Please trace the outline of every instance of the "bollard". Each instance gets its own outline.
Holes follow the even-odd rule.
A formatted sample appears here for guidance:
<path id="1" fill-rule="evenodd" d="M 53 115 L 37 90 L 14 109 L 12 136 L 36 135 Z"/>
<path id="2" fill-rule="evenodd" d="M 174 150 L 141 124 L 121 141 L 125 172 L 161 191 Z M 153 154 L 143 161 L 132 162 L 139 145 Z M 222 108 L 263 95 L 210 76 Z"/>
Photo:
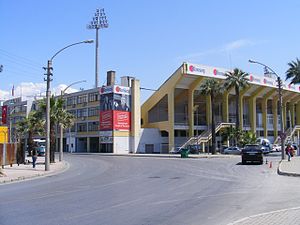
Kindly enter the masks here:
<path id="1" fill-rule="evenodd" d="M 266 157 L 266 163 L 264 164 L 268 164 L 268 159 Z"/>
<path id="2" fill-rule="evenodd" d="M 272 166 L 272 161 L 270 161 L 269 167 L 271 170 Z"/>

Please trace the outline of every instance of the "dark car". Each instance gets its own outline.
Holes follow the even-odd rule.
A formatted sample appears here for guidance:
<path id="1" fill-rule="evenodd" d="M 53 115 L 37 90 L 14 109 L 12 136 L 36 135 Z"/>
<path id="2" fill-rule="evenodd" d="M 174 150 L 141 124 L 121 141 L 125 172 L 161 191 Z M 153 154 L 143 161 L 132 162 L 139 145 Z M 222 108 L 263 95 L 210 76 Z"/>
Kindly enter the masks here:
<path id="1" fill-rule="evenodd" d="M 246 164 L 248 162 L 257 162 L 261 164 L 263 164 L 263 152 L 260 145 L 254 144 L 250 145 L 246 145 L 242 150 L 241 156 L 242 158 L 242 164 Z"/>

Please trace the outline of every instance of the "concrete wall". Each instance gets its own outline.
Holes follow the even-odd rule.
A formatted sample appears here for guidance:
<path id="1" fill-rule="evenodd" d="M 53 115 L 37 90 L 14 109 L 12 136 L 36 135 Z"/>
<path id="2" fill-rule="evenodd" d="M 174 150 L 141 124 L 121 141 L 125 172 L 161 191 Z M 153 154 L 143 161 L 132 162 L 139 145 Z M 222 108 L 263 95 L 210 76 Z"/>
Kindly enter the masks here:
<path id="1" fill-rule="evenodd" d="M 153 144 L 154 146 L 154 152 L 152 153 L 160 153 L 161 149 L 162 138 L 161 137 L 160 132 L 158 128 L 142 128 L 140 134 L 140 141 L 138 147 L 137 153 L 146 153 L 146 144 Z"/>

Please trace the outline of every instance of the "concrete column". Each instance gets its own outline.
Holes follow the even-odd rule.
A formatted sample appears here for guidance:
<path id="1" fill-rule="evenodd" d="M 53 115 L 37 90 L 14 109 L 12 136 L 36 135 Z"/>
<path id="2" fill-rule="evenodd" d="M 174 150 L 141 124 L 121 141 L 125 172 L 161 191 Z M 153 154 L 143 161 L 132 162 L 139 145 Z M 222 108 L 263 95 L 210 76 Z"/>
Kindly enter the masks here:
<path id="1" fill-rule="evenodd" d="M 244 96 L 242 96 L 244 95 L 240 96 L 239 101 L 239 110 L 240 124 L 240 128 L 243 129 L 243 109 L 244 101 L 243 100 Z"/>
<path id="2" fill-rule="evenodd" d="M 264 138 L 267 138 L 268 134 L 267 123 L 267 104 L 268 100 L 267 98 L 263 98 L 262 103 L 262 112 L 263 122 L 262 120 L 263 124 L 264 134 Z"/>
<path id="3" fill-rule="evenodd" d="M 249 107 L 250 117 L 250 121 L 251 131 L 254 133 L 256 133 L 256 97 L 253 97 L 249 99 Z"/>
<path id="4" fill-rule="evenodd" d="M 169 135 L 169 151 L 171 151 L 175 146 L 174 147 L 175 142 L 174 135 L 174 88 L 173 88 L 169 91 L 168 96 L 168 115 L 169 131 L 168 129 Z"/>
<path id="5" fill-rule="evenodd" d="M 90 152 L 90 137 L 87 137 L 87 152 Z"/>
<path id="6" fill-rule="evenodd" d="M 296 105 L 296 125 L 300 125 L 300 103 L 299 101 Z"/>
<path id="7" fill-rule="evenodd" d="M 138 149 L 138 144 L 140 139 L 141 123 L 141 114 L 140 95 L 140 81 L 136 79 L 132 79 L 131 82 L 131 132 L 130 145 L 130 149 L 129 149 L 131 153 L 136 153 Z"/>
<path id="8" fill-rule="evenodd" d="M 189 129 L 189 137 L 195 136 L 194 135 L 194 92 L 193 90 L 189 90 L 188 93 L 188 113 Z"/>
<path id="9" fill-rule="evenodd" d="M 208 96 L 206 96 L 206 117 L 207 125 L 208 127 L 211 123 L 211 112 L 212 114 L 211 109 L 211 100 L 210 95 Z"/>
<path id="10" fill-rule="evenodd" d="M 295 107 L 294 103 L 291 102 L 290 104 L 291 118 L 291 127 L 293 128 L 295 125 Z"/>
<path id="11" fill-rule="evenodd" d="M 274 138 L 276 139 L 278 135 L 278 97 L 275 97 L 274 99 L 273 97 L 272 104 L 273 120 L 274 134 Z"/>
<path id="12" fill-rule="evenodd" d="M 267 93 L 266 94 L 262 100 L 262 108 L 263 120 L 264 136 L 266 139 L 268 135 L 267 118 L 267 106 L 268 100 L 276 91 L 276 89 L 273 89 Z"/>
<path id="13" fill-rule="evenodd" d="M 229 102 L 229 93 L 230 92 L 226 91 L 223 93 L 222 104 L 222 120 L 227 123 L 229 122 L 229 112 L 228 108 Z"/>
<path id="14" fill-rule="evenodd" d="M 287 103 L 285 100 L 282 104 L 282 108 L 283 122 L 283 132 L 284 132 L 286 128 L 287 114 L 287 109 L 286 111 L 287 107 Z"/>
<path id="15" fill-rule="evenodd" d="M 250 86 L 249 86 L 245 88 L 241 91 L 240 90 L 239 101 L 239 110 L 240 124 L 240 128 L 243 129 L 243 108 L 244 104 L 242 103 L 244 103 L 243 99 L 245 94 L 250 88 Z"/>

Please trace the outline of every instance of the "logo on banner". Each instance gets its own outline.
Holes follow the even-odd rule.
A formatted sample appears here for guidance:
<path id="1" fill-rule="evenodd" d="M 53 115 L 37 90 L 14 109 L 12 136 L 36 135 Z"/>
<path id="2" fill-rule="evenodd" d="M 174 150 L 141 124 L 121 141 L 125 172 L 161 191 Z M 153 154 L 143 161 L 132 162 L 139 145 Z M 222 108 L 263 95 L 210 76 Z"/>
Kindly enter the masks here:
<path id="1" fill-rule="evenodd" d="M 202 73 L 205 74 L 205 69 L 199 68 L 192 65 L 189 66 L 189 71 L 194 72 Z"/>

